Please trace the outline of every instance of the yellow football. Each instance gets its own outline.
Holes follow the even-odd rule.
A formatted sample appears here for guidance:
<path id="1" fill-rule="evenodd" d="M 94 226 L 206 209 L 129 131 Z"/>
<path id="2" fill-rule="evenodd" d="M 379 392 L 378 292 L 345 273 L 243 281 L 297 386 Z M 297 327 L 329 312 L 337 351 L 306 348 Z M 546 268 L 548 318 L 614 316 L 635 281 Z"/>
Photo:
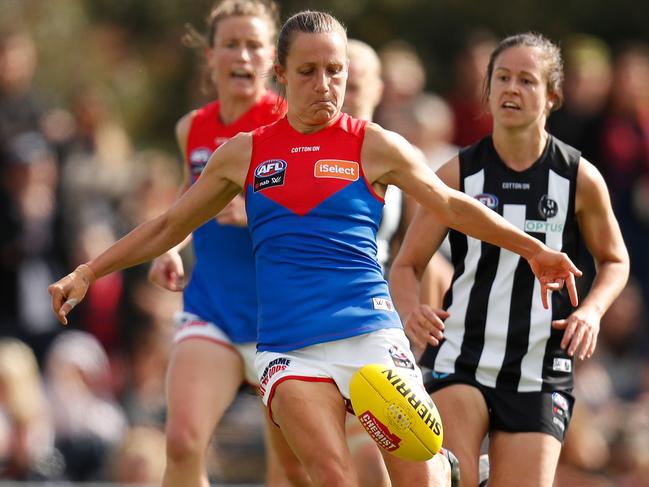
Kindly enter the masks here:
<path id="1" fill-rule="evenodd" d="M 362 367 L 353 375 L 350 385 L 350 393 L 352 406 L 356 415 L 363 426 L 377 444 L 385 450 L 401 458 L 414 461 L 424 461 L 433 457 L 441 448 L 443 437 L 443 427 L 437 408 L 421 384 L 412 382 L 393 367 L 377 364 L 370 364 Z"/>

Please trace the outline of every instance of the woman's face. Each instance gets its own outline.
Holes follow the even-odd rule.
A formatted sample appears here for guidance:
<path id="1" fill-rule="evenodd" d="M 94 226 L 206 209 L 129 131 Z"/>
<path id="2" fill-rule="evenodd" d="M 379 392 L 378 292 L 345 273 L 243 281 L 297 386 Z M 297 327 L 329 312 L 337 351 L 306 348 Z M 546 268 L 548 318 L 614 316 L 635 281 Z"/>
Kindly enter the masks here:
<path id="1" fill-rule="evenodd" d="M 344 99 L 348 65 L 346 37 L 337 32 L 311 34 L 313 33 L 294 33 L 287 56 L 285 67 L 276 66 L 278 81 L 285 86 L 289 115 L 308 127 L 316 127 L 329 124 L 339 113 Z"/>
<path id="2" fill-rule="evenodd" d="M 262 17 L 246 16 L 230 16 L 219 21 L 216 30 L 213 47 L 209 48 L 207 52 L 208 65 L 210 70 L 212 79 L 216 85 L 220 99 L 233 97 L 238 98 L 254 97 L 265 90 L 274 56 L 274 49 L 270 38 L 271 34 L 269 22 Z"/>
<path id="3" fill-rule="evenodd" d="M 545 120 L 554 102 L 553 97 L 549 96 L 547 90 L 547 80 L 544 63 L 537 48 L 525 46 L 518 46 L 506 49 L 495 60 L 490 86 L 489 107 L 494 119 L 494 123 L 507 128 L 523 127 L 533 124 L 545 125 Z"/>

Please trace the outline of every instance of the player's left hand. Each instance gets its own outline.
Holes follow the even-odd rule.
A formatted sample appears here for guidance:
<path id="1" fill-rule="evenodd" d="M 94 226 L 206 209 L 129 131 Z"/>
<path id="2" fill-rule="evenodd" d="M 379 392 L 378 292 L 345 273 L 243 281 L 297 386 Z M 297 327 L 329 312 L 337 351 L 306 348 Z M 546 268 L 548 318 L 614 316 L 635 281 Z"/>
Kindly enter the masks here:
<path id="1" fill-rule="evenodd" d="M 542 301 L 544 308 L 549 309 L 549 303 L 548 296 L 549 292 L 558 291 L 566 285 L 572 306 L 578 306 L 578 295 L 575 282 L 575 276 L 579 277 L 583 274 L 575 265 L 566 254 L 546 248 L 529 259 L 528 262 L 533 272 L 539 280 L 541 284 Z"/>
<path id="2" fill-rule="evenodd" d="M 246 227 L 247 225 L 247 216 L 245 208 L 245 201 L 242 195 L 239 194 L 224 208 L 216 215 L 216 220 L 219 224 Z"/>
<path id="3" fill-rule="evenodd" d="M 569 356 L 577 355 L 579 359 L 590 358 L 594 352 L 596 347 L 598 334 L 600 329 L 600 315 L 587 309 L 578 309 L 565 319 L 554 320 L 552 323 L 553 328 L 565 330 L 561 343 L 561 348 L 567 351 Z"/>

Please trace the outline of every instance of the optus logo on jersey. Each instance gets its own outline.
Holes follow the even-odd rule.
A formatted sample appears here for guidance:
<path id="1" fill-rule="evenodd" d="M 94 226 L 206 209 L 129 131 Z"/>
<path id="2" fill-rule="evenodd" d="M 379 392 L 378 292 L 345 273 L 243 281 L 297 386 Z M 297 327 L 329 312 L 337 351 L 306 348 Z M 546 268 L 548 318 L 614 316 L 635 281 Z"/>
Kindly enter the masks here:
<path id="1" fill-rule="evenodd" d="M 254 185 L 253 190 L 256 192 L 267 188 L 284 184 L 285 174 L 287 167 L 286 161 L 278 159 L 271 159 L 263 162 L 256 167 L 254 173 Z"/>
<path id="2" fill-rule="evenodd" d="M 564 228 L 564 223 L 555 223 L 539 220 L 525 220 L 525 231 L 529 233 L 562 233 Z"/>
<path id="3" fill-rule="evenodd" d="M 342 160 L 328 160 L 319 160 L 315 163 L 314 170 L 314 176 L 317 178 L 330 178 L 354 181 L 358 180 L 359 176 L 359 162 Z"/>

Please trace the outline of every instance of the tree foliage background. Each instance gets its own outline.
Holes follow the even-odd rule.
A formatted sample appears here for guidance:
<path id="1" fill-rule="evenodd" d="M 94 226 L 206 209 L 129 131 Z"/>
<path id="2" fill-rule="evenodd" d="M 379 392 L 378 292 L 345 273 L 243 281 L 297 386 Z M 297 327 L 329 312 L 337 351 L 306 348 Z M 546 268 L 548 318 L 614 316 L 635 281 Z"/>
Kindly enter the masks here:
<path id="1" fill-rule="evenodd" d="M 39 57 L 38 88 L 49 104 L 67 106 L 82 88 L 94 87 L 110 100 L 115 113 L 126 125 L 135 142 L 141 146 L 154 145 L 173 150 L 173 124 L 187 110 L 205 101 L 207 95 L 199 92 L 202 55 L 181 46 L 180 39 L 187 22 L 201 28 L 213 0 L 0 0 L 0 32 L 13 29 L 28 30 L 36 41 Z M 633 0 L 519 0 L 515 2 L 500 0 L 280 0 L 282 18 L 305 8 L 325 10 L 334 14 L 347 25 L 350 36 L 364 40 L 378 48 L 392 40 L 403 39 L 411 43 L 425 62 L 430 90 L 444 92 L 452 81 L 452 62 L 467 32 L 484 27 L 499 36 L 527 30 L 539 31 L 559 42 L 573 33 L 589 33 L 600 37 L 614 47 L 628 40 L 649 40 L 649 9 L 644 2 Z"/>

